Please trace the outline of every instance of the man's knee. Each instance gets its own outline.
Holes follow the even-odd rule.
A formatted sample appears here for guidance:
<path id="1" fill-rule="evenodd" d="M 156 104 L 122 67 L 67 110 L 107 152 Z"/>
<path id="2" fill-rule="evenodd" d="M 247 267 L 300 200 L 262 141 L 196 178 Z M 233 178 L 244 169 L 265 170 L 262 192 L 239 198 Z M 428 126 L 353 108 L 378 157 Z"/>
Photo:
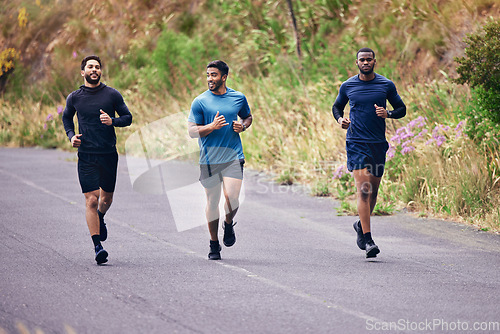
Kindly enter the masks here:
<path id="1" fill-rule="evenodd" d="M 362 200 L 365 201 L 369 201 L 371 198 L 373 193 L 373 189 L 372 185 L 368 182 L 363 182 L 359 188 L 359 192 Z"/>
<path id="2" fill-rule="evenodd" d="M 98 196 L 91 194 L 90 194 L 86 196 L 86 204 L 87 208 L 94 209 L 98 210 L 97 209 L 98 205 Z"/>

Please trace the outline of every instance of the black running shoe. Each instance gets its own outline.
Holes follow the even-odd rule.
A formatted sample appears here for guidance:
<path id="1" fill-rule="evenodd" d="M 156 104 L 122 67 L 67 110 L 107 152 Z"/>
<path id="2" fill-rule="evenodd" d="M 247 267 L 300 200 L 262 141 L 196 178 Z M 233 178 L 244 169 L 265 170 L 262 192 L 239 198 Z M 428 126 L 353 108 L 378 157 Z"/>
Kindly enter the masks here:
<path id="1" fill-rule="evenodd" d="M 362 250 L 365 250 L 366 248 L 366 242 L 363 233 L 361 225 L 360 220 L 357 220 L 353 225 L 354 229 L 357 233 L 357 243 L 358 247 Z"/>
<path id="2" fill-rule="evenodd" d="M 95 252 L 96 254 L 95 259 L 97 263 L 98 264 L 102 264 L 107 262 L 108 261 L 107 256 L 108 258 L 108 254 L 107 251 L 103 249 L 102 245 L 97 245 L 95 248 Z"/>
<path id="3" fill-rule="evenodd" d="M 219 243 L 219 241 L 214 241 L 210 240 L 210 251 L 208 255 L 208 258 L 211 260 L 220 260 L 221 258 L 220 252 L 222 248 L 221 247 Z"/>
<path id="4" fill-rule="evenodd" d="M 373 241 L 374 240 L 371 240 L 367 242 L 365 247 L 366 249 L 366 258 L 372 258 L 376 257 L 379 252 L 380 254 L 380 251 L 378 247 Z"/>
<path id="5" fill-rule="evenodd" d="M 229 223 L 231 224 L 228 224 L 224 222 L 224 233 L 223 242 L 226 247 L 230 247 L 235 244 L 236 239 L 233 226 L 234 227 L 236 225 L 236 221 L 233 225 L 233 222 Z"/>
<path id="6" fill-rule="evenodd" d="M 97 210 L 99 218 L 100 224 L 100 241 L 105 241 L 107 238 L 107 229 L 106 225 L 104 221 L 104 214 L 103 214 L 98 210 Z"/>

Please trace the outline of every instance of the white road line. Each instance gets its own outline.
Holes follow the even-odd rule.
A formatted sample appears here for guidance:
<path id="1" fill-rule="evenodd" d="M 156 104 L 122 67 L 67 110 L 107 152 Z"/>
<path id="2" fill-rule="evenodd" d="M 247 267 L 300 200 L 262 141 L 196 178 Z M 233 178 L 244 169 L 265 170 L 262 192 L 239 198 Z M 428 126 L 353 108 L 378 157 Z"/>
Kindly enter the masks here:
<path id="1" fill-rule="evenodd" d="M 342 306 L 311 295 L 305 292 L 282 284 L 258 275 L 244 268 L 226 263 L 222 260 L 212 262 L 239 273 L 249 278 L 260 282 L 271 287 L 281 290 L 290 295 L 295 296 L 316 304 L 324 306 L 327 308 L 337 310 L 348 315 L 367 321 L 377 322 L 380 323 L 385 321 L 359 311 L 346 308 Z M 130 225 L 109 217 L 108 220 L 132 231 L 151 240 L 160 242 L 179 251 L 206 260 L 206 256 L 195 252 L 189 249 L 169 242 L 161 239 L 156 236 L 146 233 Z M 57 194 L 22 177 L 4 170 L 0 168 L 0 173 L 14 178 L 31 187 L 49 195 L 57 198 L 67 203 L 75 203 L 69 199 Z M 84 207 L 86 206 L 77 204 L 77 206 Z"/>

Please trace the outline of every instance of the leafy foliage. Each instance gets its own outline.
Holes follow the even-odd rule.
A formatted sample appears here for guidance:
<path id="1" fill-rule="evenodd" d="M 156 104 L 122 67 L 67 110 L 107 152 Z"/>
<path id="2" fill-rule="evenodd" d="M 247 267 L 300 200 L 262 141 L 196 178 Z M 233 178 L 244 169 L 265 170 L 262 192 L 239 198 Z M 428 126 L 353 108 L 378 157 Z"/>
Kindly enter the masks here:
<path id="1" fill-rule="evenodd" d="M 468 83 L 474 90 L 478 101 L 476 111 L 480 116 L 488 119 L 500 125 L 500 20 L 492 20 L 483 27 L 483 31 L 468 35 L 465 41 L 468 45 L 465 51 L 465 57 L 455 58 L 459 65 L 457 69 L 459 77 L 456 81 L 463 84 Z M 477 120 L 471 119 L 471 125 L 472 129 L 477 129 L 477 124 L 473 123 Z M 466 114 L 470 118 L 474 117 L 474 114 Z M 468 131 L 472 135 L 475 131 Z"/>

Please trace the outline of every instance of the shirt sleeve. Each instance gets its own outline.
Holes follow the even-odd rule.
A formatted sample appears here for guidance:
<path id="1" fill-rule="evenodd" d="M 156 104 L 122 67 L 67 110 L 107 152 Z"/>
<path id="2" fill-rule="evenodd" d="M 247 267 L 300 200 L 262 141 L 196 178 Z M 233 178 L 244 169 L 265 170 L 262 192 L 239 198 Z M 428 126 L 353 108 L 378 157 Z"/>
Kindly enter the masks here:
<path id="1" fill-rule="evenodd" d="M 339 92 L 337 97 L 332 107 L 332 112 L 334 117 L 337 122 L 339 118 L 344 116 L 344 109 L 349 100 L 345 91 L 345 86 L 346 85 L 342 84 L 339 90 Z"/>
<path id="2" fill-rule="evenodd" d="M 247 118 L 251 115 L 251 111 L 247 100 L 245 96 L 243 96 L 243 101 L 242 106 L 238 114 L 239 117 L 243 119 Z"/>
<path id="3" fill-rule="evenodd" d="M 203 114 L 203 111 L 199 102 L 196 98 L 192 103 L 190 113 L 188 117 L 188 121 L 199 125 L 205 125 Z"/>
<path id="4" fill-rule="evenodd" d="M 406 106 L 399 95 L 395 86 L 393 82 L 390 82 L 389 89 L 387 97 L 387 99 L 391 105 L 394 109 L 391 113 L 391 117 L 389 118 L 398 119 L 404 117 L 406 114 Z"/>
<path id="5" fill-rule="evenodd" d="M 75 134 L 75 130 L 74 123 L 73 119 L 76 112 L 76 110 L 72 102 L 72 94 L 73 93 L 69 94 L 66 100 L 66 104 L 62 117 L 64 128 L 69 139 L 70 140 Z"/>
<path id="6" fill-rule="evenodd" d="M 132 121 L 132 115 L 129 110 L 123 99 L 122 95 L 117 91 L 115 90 L 113 95 L 114 97 L 114 104 L 116 113 L 121 117 L 111 119 L 113 120 L 112 121 L 112 125 L 116 127 L 123 127 L 131 125 Z"/>

